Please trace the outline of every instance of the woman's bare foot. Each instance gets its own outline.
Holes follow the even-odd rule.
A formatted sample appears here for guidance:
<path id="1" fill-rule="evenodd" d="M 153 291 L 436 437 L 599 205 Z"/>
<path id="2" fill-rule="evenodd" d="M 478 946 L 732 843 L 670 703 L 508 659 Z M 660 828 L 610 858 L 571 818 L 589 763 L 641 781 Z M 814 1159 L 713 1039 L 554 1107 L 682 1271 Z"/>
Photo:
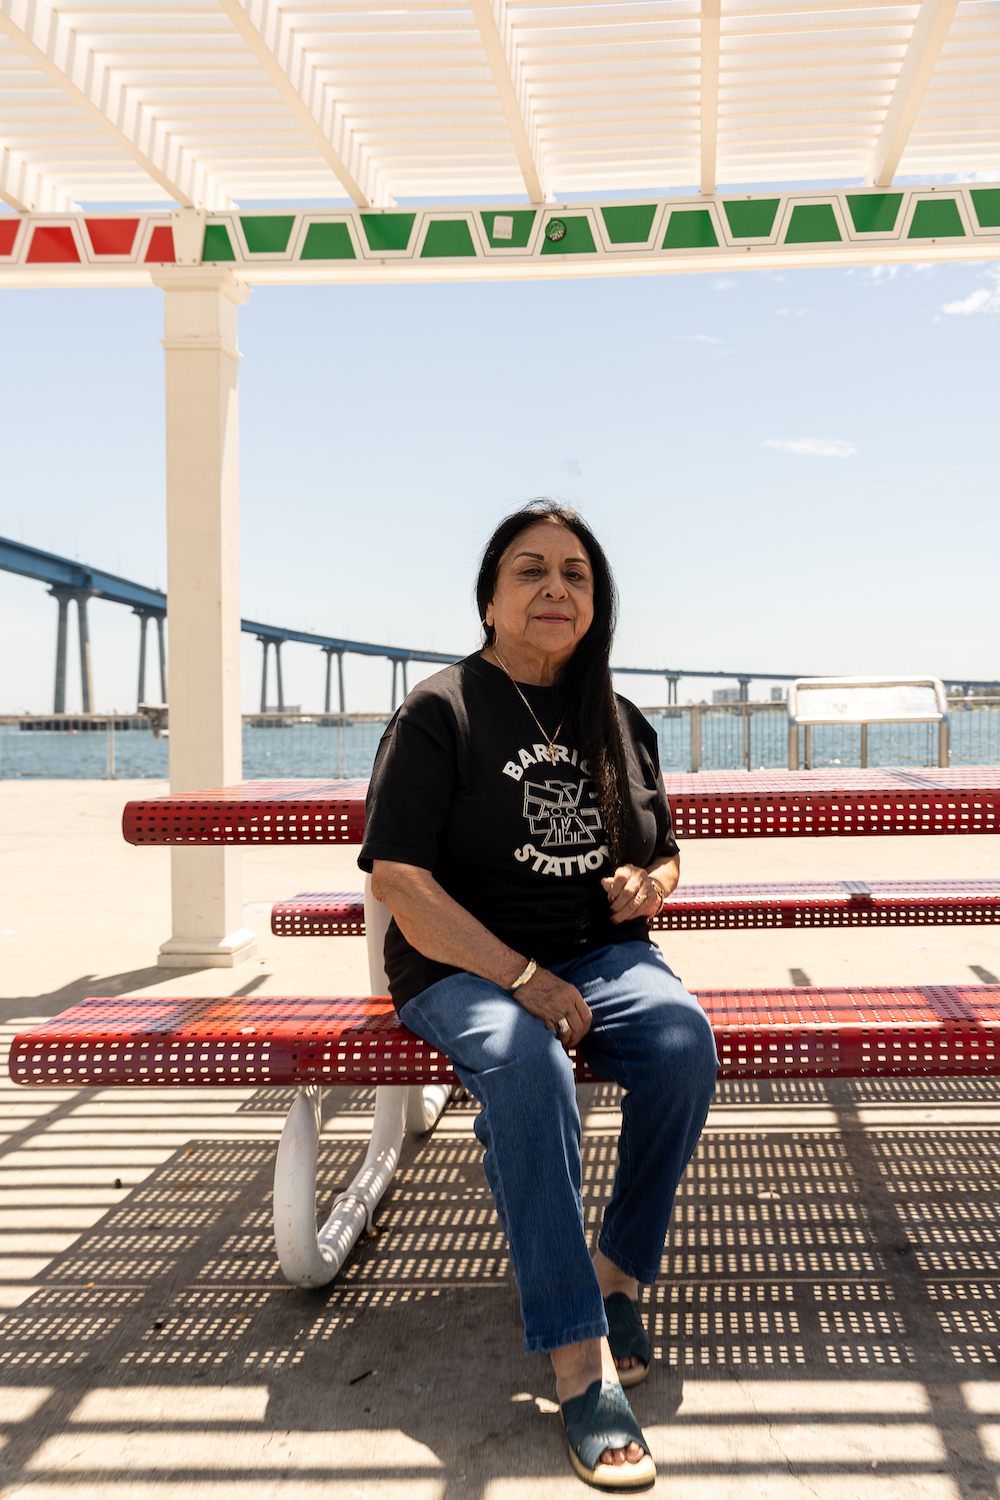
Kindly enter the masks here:
<path id="1" fill-rule="evenodd" d="M 638 1298 L 638 1283 L 636 1279 L 626 1275 L 599 1250 L 595 1249 L 592 1257 L 602 1297 L 606 1298 L 616 1292 L 623 1292 L 632 1302 Z M 615 1362 L 618 1370 L 626 1370 L 634 1368 L 642 1364 L 641 1360 L 634 1356 L 630 1356 Z"/>
<path id="2" fill-rule="evenodd" d="M 560 1405 L 575 1396 L 583 1394 L 595 1380 L 601 1379 L 609 1383 L 619 1384 L 618 1373 L 607 1340 L 602 1338 L 565 1346 L 551 1352 L 550 1356 L 555 1373 L 557 1398 Z M 644 1449 L 633 1441 L 627 1448 L 604 1449 L 598 1463 L 616 1465 L 639 1462 L 644 1457 Z"/>

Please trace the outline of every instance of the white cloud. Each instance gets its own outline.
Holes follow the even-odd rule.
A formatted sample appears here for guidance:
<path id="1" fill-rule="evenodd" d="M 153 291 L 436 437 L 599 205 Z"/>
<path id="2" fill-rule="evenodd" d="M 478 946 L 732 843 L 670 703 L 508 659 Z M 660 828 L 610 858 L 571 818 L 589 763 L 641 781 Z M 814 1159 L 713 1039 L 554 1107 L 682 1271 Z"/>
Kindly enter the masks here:
<path id="1" fill-rule="evenodd" d="M 720 291 L 725 291 L 733 288 L 736 284 L 735 280 L 727 278 L 723 278 L 713 282 L 713 289 Z"/>
<path id="2" fill-rule="evenodd" d="M 847 440 L 839 439 L 804 438 L 796 440 L 769 439 L 764 441 L 764 446 L 799 455 L 847 458 L 858 451 L 855 445 Z"/>
<path id="3" fill-rule="evenodd" d="M 992 287 L 981 287 L 972 292 L 968 297 L 942 305 L 941 312 L 950 315 L 968 315 L 981 312 L 1000 312 L 1000 269 L 991 268 L 984 274 L 992 283 Z"/>
<path id="4" fill-rule="evenodd" d="M 675 341 L 689 341 L 712 345 L 717 345 L 722 344 L 723 340 L 717 337 L 703 334 L 691 334 L 687 335 L 674 335 Z"/>

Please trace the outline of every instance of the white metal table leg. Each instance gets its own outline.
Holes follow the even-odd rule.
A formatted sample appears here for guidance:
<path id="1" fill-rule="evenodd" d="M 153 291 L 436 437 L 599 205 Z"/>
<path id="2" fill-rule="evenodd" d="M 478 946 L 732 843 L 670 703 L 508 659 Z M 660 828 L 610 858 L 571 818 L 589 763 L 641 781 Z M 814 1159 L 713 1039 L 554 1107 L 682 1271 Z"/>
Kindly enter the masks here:
<path id="1" fill-rule="evenodd" d="M 279 1145 L 275 1167 L 273 1207 L 274 1233 L 282 1272 L 290 1283 L 308 1288 L 324 1285 L 337 1275 L 362 1231 L 371 1225 L 372 1215 L 393 1177 L 398 1162 L 404 1131 L 420 1135 L 431 1128 L 453 1095 L 451 1085 L 437 1084 L 411 1087 L 378 1086 L 371 1138 L 363 1165 L 347 1189 L 339 1194 L 327 1222 L 317 1231 L 315 1203 L 317 1157 L 321 1120 L 321 1089 L 316 1085 L 300 1088 L 287 1117 Z M 384 939 L 390 915 L 386 907 L 372 896 L 369 876 L 365 881 L 365 914 L 372 995 L 388 993 L 383 958 Z"/>
<path id="2" fill-rule="evenodd" d="M 281 1270 L 290 1283 L 307 1288 L 325 1285 L 337 1275 L 362 1231 L 371 1224 L 372 1215 L 394 1175 L 402 1142 L 407 1090 L 401 1087 L 378 1087 L 371 1139 L 363 1165 L 347 1189 L 339 1194 L 327 1222 L 317 1232 L 315 1202 L 317 1155 L 320 1126 L 321 1088 L 311 1086 L 300 1089 L 286 1120 L 278 1150 L 274 1181 L 274 1231 Z"/>
<path id="3" fill-rule="evenodd" d="M 433 1084 L 420 1087 L 415 1085 L 406 1089 L 405 1127 L 408 1134 L 423 1134 L 433 1126 L 453 1096 L 454 1090 L 451 1084 Z"/>

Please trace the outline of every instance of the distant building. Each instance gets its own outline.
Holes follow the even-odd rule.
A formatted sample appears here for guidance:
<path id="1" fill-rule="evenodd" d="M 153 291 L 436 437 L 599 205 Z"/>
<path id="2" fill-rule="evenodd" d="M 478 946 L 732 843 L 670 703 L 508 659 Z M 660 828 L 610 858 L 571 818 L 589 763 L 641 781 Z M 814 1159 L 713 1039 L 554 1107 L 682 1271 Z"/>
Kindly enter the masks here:
<path id="1" fill-rule="evenodd" d="M 714 689 L 712 695 L 712 700 L 713 704 L 724 704 L 740 702 L 740 690 L 737 688 L 728 688 L 726 689 Z"/>
<path id="2" fill-rule="evenodd" d="M 781 702 L 787 700 L 787 688 L 782 686 L 771 686 L 771 702 Z"/>

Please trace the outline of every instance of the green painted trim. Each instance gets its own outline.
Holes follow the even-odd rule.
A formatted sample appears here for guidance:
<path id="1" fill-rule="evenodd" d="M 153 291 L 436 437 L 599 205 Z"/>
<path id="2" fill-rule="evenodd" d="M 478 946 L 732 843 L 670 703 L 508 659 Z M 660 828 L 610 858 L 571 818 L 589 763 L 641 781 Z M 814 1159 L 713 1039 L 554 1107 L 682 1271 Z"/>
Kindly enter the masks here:
<path id="1" fill-rule="evenodd" d="M 943 198 L 918 199 L 907 238 L 966 238 L 955 198 Z"/>
<path id="2" fill-rule="evenodd" d="M 240 221 L 248 248 L 250 253 L 261 253 L 282 254 L 286 251 L 295 221 L 295 215 L 240 216 Z"/>
<path id="3" fill-rule="evenodd" d="M 300 256 L 300 260 L 356 260 L 356 255 L 347 224 L 342 222 L 335 223 L 314 223 L 309 226 Z"/>
<path id="4" fill-rule="evenodd" d="M 226 225 L 222 223 L 207 223 L 205 227 L 202 251 L 202 261 L 208 263 L 235 262 L 236 258 Z"/>
<path id="5" fill-rule="evenodd" d="M 993 188 L 983 189 L 975 188 L 970 191 L 977 217 L 980 228 L 1000 228 L 1000 188 Z"/>
<path id="6" fill-rule="evenodd" d="M 903 197 L 903 193 L 886 193 L 884 194 L 847 195 L 847 200 L 855 231 L 859 233 L 891 233 L 895 227 Z"/>
<path id="7" fill-rule="evenodd" d="M 767 199 L 744 199 L 722 200 L 732 236 L 737 239 L 758 238 L 766 238 L 771 235 L 780 202 L 779 198 Z"/>
<path id="8" fill-rule="evenodd" d="M 541 255 L 584 254 L 597 252 L 588 217 L 584 216 L 568 216 L 563 213 L 551 213 L 545 223 L 557 219 L 566 225 L 566 235 L 562 240 L 554 241 L 544 239 L 541 248 Z"/>
<path id="9" fill-rule="evenodd" d="M 230 209 L 200 216 L 202 260 L 255 283 L 290 282 L 334 284 L 345 281 L 502 279 L 509 275 L 544 276 L 567 274 L 633 274 L 766 266 L 888 264 L 970 260 L 1000 263 L 1000 181 L 935 185 L 928 183 L 888 189 L 801 190 L 707 198 L 693 193 L 653 199 L 520 206 L 442 203 L 384 213 L 349 206 L 336 211 L 286 205 L 279 211 Z M 150 243 L 160 254 L 172 220 L 168 210 L 140 211 L 131 255 L 94 268 L 113 285 L 140 285 Z M 51 265 L 36 272 L 30 257 L 34 227 L 52 216 L 24 214 L 25 223 L 0 266 L 0 285 L 76 285 L 81 268 L 61 273 Z M 87 239 L 86 217 L 82 211 L 69 217 Z M 500 239 L 494 231 L 504 218 L 512 237 Z"/>
<path id="10" fill-rule="evenodd" d="M 601 211 L 609 240 L 613 244 L 645 244 L 649 239 L 657 207 L 655 203 L 648 205 L 635 205 L 602 207 Z"/>
<path id="11" fill-rule="evenodd" d="M 806 205 L 798 204 L 793 209 L 785 239 L 784 244 L 841 242 L 842 238 L 832 204 Z"/>
<path id="12" fill-rule="evenodd" d="M 479 216 L 487 236 L 491 248 L 504 249 L 523 249 L 527 247 L 537 214 L 536 210 L 507 210 L 501 209 L 494 211 L 481 211 Z M 512 236 L 508 239 L 496 239 L 493 234 L 494 221 L 498 216 L 512 218 Z"/>
<path id="13" fill-rule="evenodd" d="M 696 210 L 673 210 L 670 215 L 662 248 L 668 249 L 714 248 L 718 246 L 718 241 L 710 212 L 706 208 Z"/>
<path id="14" fill-rule="evenodd" d="M 408 248 L 409 242 L 416 216 L 414 213 L 392 213 L 378 214 L 362 213 L 360 217 L 369 247 L 375 253 L 381 252 L 404 251 Z"/>
<path id="15" fill-rule="evenodd" d="M 453 220 L 432 220 L 428 225 L 420 258 L 435 258 L 439 257 L 462 258 L 475 257 L 477 253 L 467 221 L 463 219 Z"/>

